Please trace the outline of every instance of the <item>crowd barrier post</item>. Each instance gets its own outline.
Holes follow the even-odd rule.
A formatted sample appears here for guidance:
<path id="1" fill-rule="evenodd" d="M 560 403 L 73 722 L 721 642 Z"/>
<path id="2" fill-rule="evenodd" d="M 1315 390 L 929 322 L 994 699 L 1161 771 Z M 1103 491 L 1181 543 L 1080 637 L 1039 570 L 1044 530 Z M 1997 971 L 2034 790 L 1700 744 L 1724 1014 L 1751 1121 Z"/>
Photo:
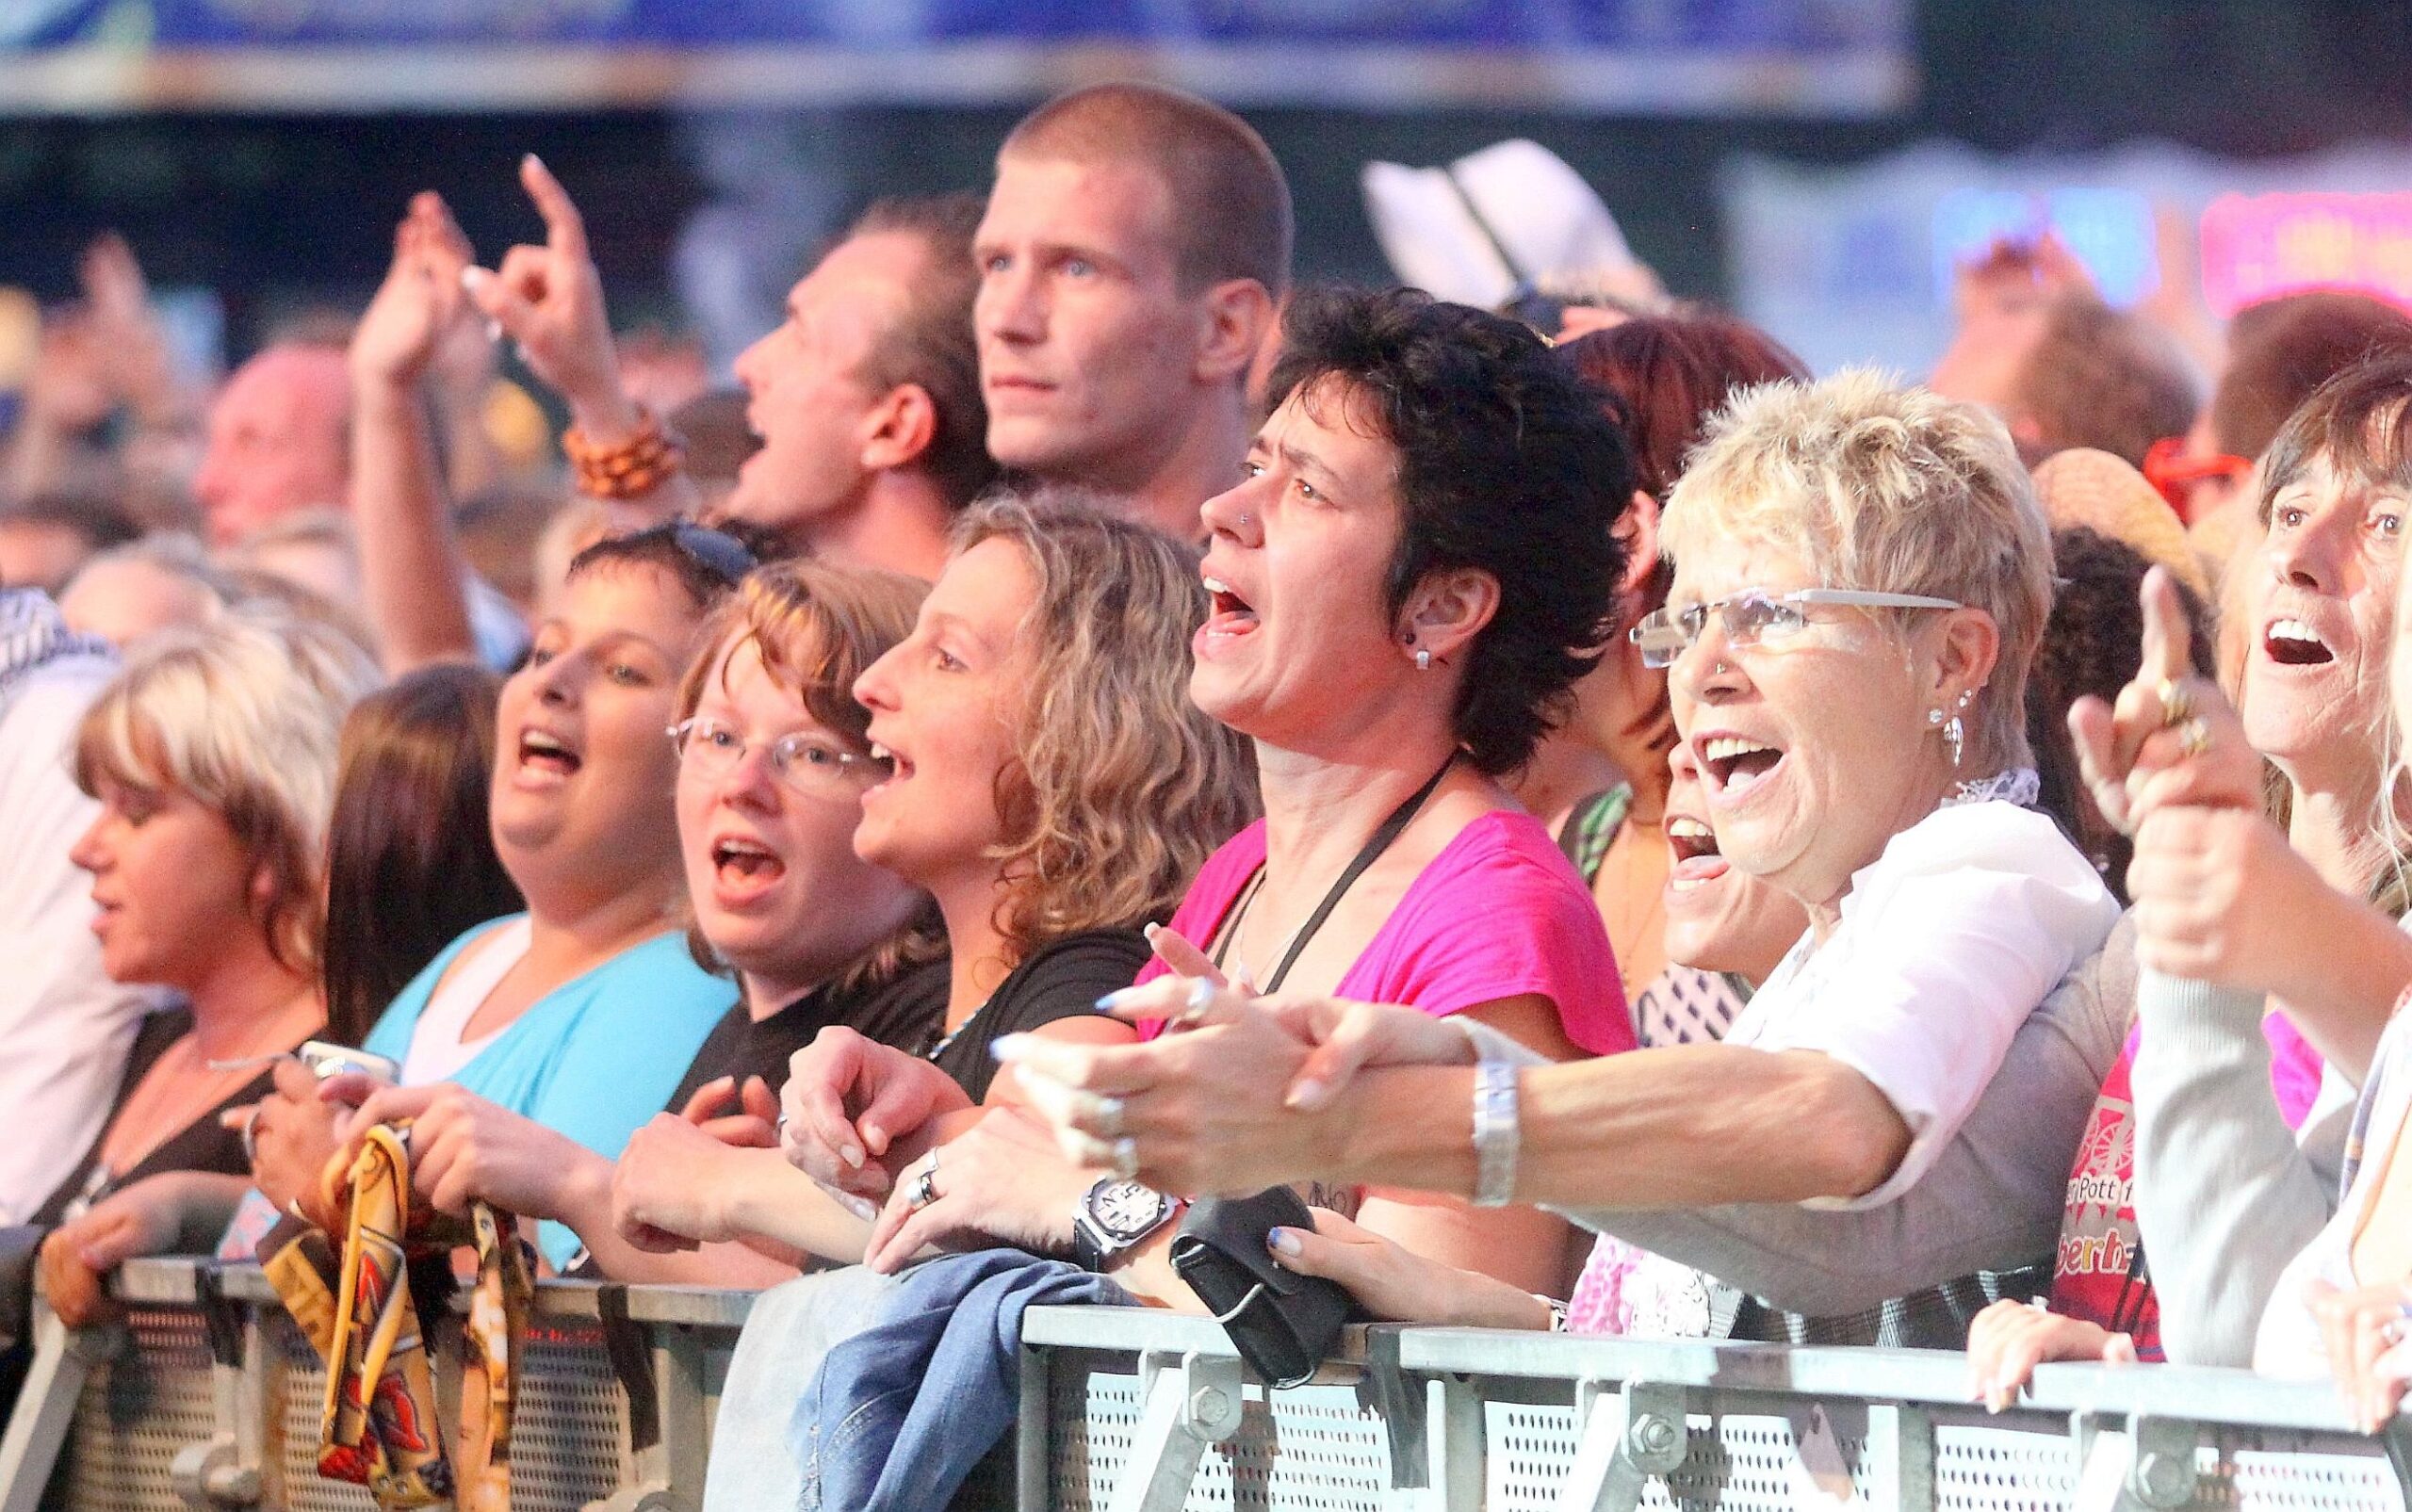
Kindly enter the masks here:
<path id="1" fill-rule="evenodd" d="M 16 1406 L 0 1439 L 0 1512 L 36 1512 L 51 1473 L 67 1440 L 82 1393 L 95 1363 L 111 1356 L 126 1342 L 124 1331 L 114 1326 L 71 1331 L 39 1295 L 33 1300 L 31 1323 L 31 1358 Z"/>

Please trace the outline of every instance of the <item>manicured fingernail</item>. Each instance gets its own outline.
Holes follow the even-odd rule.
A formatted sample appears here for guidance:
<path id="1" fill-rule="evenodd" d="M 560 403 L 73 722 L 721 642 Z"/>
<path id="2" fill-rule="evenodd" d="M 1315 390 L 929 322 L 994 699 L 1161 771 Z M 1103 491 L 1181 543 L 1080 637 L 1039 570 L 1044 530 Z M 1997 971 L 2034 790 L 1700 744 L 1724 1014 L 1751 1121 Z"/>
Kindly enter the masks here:
<path id="1" fill-rule="evenodd" d="M 841 1146 L 839 1152 L 850 1167 L 859 1169 L 864 1162 L 864 1152 L 855 1145 L 849 1144 Z"/>
<path id="2" fill-rule="evenodd" d="M 523 161 L 523 166 L 533 166 L 541 169 L 545 166 L 538 154 L 531 151 L 524 154 Z"/>
<path id="3" fill-rule="evenodd" d="M 1312 1079 L 1298 1081 L 1284 1097 L 1285 1105 L 1294 1110 L 1305 1110 L 1319 1106 L 1327 1092 L 1326 1082 Z"/>
<path id="4" fill-rule="evenodd" d="M 1163 927 L 1157 923 L 1151 921 L 1143 924 L 1141 933 L 1146 939 L 1152 943 L 1156 935 Z"/>
<path id="5" fill-rule="evenodd" d="M 1021 1057 L 1029 1048 L 1030 1036 L 1023 1033 L 1012 1033 L 1000 1036 L 990 1044 L 991 1055 L 1000 1062 L 1009 1063 Z"/>
<path id="6" fill-rule="evenodd" d="M 1187 996 L 1187 1006 L 1194 1011 L 1202 1011 L 1211 1003 L 1214 993 L 1214 984 L 1211 980 L 1201 977 L 1195 980 Z"/>
<path id="7" fill-rule="evenodd" d="M 1097 1000 L 1095 1006 L 1100 1012 L 1110 1012 L 1119 1007 L 1135 993 L 1136 988 L 1123 988 L 1105 994 Z"/>
<path id="8" fill-rule="evenodd" d="M 1302 1252 L 1302 1244 L 1295 1231 L 1287 1227 L 1276 1227 L 1268 1232 L 1268 1247 L 1276 1253 L 1287 1257 L 1295 1258 Z"/>

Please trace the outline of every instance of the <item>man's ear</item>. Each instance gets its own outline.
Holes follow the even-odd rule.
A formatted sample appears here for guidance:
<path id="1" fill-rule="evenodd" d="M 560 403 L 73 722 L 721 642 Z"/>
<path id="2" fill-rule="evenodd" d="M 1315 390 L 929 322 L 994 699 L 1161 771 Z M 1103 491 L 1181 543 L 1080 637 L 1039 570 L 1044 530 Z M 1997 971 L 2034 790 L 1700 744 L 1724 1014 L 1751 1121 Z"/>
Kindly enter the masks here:
<path id="1" fill-rule="evenodd" d="M 910 465 L 921 460 L 935 442 L 938 423 L 935 404 L 927 391 L 917 383 L 904 383 L 892 388 L 867 411 L 860 429 L 859 463 L 868 471 L 890 470 Z"/>
<path id="2" fill-rule="evenodd" d="M 1472 567 L 1429 573 L 1409 594 L 1402 617 L 1401 641 L 1413 637 L 1412 651 L 1429 651 L 1435 660 L 1445 662 L 1467 646 L 1494 617 L 1500 603 L 1501 587 L 1493 575 Z"/>
<path id="3" fill-rule="evenodd" d="M 1199 383 L 1210 385 L 1237 382 L 1249 371 L 1277 318 L 1277 305 L 1264 285 L 1252 279 L 1231 279 L 1214 285 L 1201 295 L 1198 304 L 1198 346 L 1194 371 Z"/>

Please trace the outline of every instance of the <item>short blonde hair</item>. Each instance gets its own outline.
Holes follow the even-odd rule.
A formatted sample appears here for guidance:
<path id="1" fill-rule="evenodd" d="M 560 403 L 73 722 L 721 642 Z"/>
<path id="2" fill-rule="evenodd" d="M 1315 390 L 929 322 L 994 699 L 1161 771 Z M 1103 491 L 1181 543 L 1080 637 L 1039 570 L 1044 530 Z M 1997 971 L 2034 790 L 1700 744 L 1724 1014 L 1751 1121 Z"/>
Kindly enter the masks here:
<path id="1" fill-rule="evenodd" d="M 1199 711 L 1188 697 L 1191 637 L 1208 608 L 1194 549 L 1155 529 L 1122 518 L 1097 496 L 1057 485 L 994 493 L 968 509 L 954 534 L 955 553 L 999 537 L 1018 545 L 1036 582 L 1036 600 L 1022 627 L 1035 653 L 1025 706 L 1017 723 L 1017 759 L 1001 780 L 998 805 L 1008 837 L 995 852 L 1007 885 L 998 927 L 1024 956 L 1053 939 L 1089 930 L 1133 927 L 1168 915 L 1210 854 L 1256 815 L 1251 750 L 1236 733 Z"/>
<path id="2" fill-rule="evenodd" d="M 323 929 L 325 851 L 338 768 L 339 736 L 347 712 L 379 682 L 376 667 L 358 647 L 329 626 L 246 605 L 206 626 L 169 629 L 144 642 L 86 712 L 77 730 L 73 757 L 75 782 L 93 796 L 105 780 L 139 789 L 182 791 L 221 817 L 254 865 L 268 868 L 272 892 L 264 927 L 271 953 L 289 969 L 316 971 Z"/>
<path id="3" fill-rule="evenodd" d="M 1743 389 L 1713 419 L 1668 501 L 1660 541 L 1667 555 L 1680 561 L 1687 550 L 1719 538 L 1762 541 L 1806 562 L 1825 586 L 1945 597 L 1988 613 L 2000 633 L 1999 658 L 1967 717 L 1971 776 L 2033 763 L 2025 734 L 2025 690 L 2030 662 L 2051 609 L 2053 558 L 2048 528 L 2004 425 L 1988 413 L 1868 369 L 1849 369 L 1816 383 L 1784 382 Z"/>

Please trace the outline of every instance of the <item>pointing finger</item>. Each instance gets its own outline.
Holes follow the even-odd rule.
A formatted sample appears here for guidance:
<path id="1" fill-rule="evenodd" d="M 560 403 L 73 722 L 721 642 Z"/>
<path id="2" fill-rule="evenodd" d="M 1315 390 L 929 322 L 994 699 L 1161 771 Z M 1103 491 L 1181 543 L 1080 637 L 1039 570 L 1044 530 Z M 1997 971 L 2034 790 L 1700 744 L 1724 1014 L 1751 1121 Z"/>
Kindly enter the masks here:
<path id="1" fill-rule="evenodd" d="M 582 218 L 569 195 L 537 155 L 530 152 L 522 158 L 520 173 L 522 185 L 535 204 L 547 228 L 547 246 L 556 255 L 583 263 L 589 256 Z"/>
<path id="2" fill-rule="evenodd" d="M 2174 681 L 2192 675 L 2191 655 L 2191 632 L 2174 579 L 2165 567 L 2155 566 L 2146 574 L 2139 593 L 2143 615 L 2143 659 L 2140 676 Z"/>

